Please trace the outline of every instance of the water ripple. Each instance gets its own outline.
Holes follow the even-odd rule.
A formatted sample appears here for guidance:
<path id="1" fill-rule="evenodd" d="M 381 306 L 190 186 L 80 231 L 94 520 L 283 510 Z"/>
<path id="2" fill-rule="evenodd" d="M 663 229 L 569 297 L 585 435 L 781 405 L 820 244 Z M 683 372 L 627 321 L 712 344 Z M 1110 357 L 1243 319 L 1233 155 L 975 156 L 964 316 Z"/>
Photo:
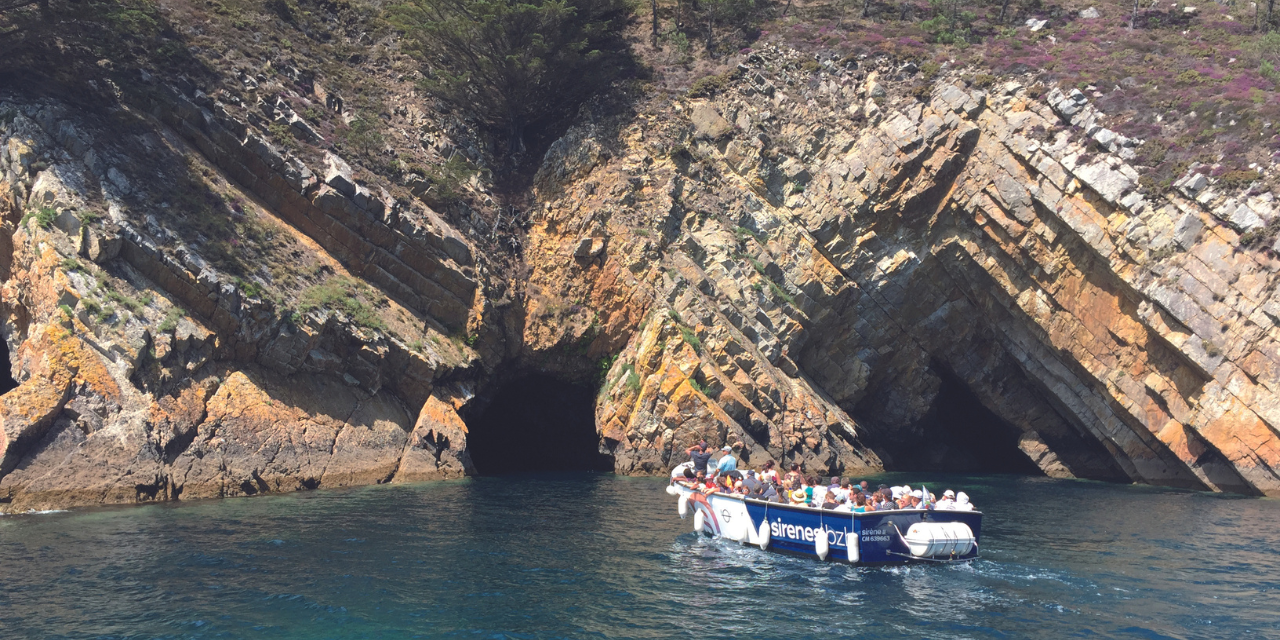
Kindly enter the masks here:
<path id="1" fill-rule="evenodd" d="M 0 518 L 0 638 L 789 638 L 1168 638 L 1279 637 L 1280 501 L 1235 498 L 1155 489 L 1042 479 L 925 477 L 929 485 L 964 487 L 986 511 L 983 559 L 964 565 L 858 568 L 781 555 L 692 534 L 689 520 L 679 520 L 660 480 L 573 474 L 369 488 L 234 500 Z"/>

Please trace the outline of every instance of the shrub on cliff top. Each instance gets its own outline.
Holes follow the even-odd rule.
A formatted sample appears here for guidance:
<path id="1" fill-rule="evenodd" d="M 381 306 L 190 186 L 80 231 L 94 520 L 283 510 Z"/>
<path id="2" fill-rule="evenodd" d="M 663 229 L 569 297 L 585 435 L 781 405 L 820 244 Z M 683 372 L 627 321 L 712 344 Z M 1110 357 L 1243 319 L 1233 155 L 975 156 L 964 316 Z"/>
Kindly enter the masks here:
<path id="1" fill-rule="evenodd" d="M 722 74 L 716 75 L 708 75 L 694 82 L 690 88 L 688 94 L 691 97 L 709 97 L 721 91 L 740 75 L 741 71 L 736 67 Z"/>
<path id="2" fill-rule="evenodd" d="M 615 78 L 625 60 L 626 44 L 620 32 L 630 18 L 630 5 L 624 0 L 408 0 L 391 8 L 388 19 L 406 35 L 406 49 L 424 62 L 423 88 L 442 101 L 468 114 L 507 139 L 509 151 L 521 151 L 526 129 L 540 127 L 571 114 L 577 105 Z"/>

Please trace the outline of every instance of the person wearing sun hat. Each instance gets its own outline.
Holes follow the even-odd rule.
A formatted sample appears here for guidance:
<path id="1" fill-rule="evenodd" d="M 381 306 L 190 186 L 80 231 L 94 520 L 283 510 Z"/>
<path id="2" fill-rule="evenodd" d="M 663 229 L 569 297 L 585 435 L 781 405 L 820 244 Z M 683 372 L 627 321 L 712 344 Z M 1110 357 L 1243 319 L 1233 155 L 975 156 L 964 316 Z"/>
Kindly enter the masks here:
<path id="1" fill-rule="evenodd" d="M 808 496 L 804 489 L 802 488 L 790 492 L 790 501 L 792 505 L 804 506 L 808 504 Z"/>

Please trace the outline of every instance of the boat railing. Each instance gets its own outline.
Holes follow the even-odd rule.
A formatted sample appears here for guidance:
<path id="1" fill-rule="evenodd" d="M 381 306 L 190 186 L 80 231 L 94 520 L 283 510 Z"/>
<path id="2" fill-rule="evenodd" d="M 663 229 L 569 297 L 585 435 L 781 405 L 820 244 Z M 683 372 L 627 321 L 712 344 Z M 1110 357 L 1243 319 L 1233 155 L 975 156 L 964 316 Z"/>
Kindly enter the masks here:
<path id="1" fill-rule="evenodd" d="M 896 513 L 906 514 L 915 513 L 937 513 L 941 512 L 952 513 L 982 514 L 976 510 L 965 511 L 941 509 L 895 509 L 867 512 L 845 512 L 804 505 L 767 501 L 735 494 L 717 492 L 707 495 L 728 499 L 740 500 L 746 503 L 765 505 L 771 508 L 783 508 L 814 512 L 831 513 L 849 513 L 855 516 L 872 516 L 877 514 Z"/>

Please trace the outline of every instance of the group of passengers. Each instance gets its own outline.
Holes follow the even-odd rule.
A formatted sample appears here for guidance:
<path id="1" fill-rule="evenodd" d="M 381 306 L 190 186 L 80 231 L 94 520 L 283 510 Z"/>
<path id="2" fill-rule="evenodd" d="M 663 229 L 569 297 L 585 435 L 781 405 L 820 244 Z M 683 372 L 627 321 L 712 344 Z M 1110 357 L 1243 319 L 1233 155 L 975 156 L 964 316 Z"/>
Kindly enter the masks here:
<path id="1" fill-rule="evenodd" d="M 939 497 L 922 488 L 880 485 L 872 491 L 867 481 L 855 482 L 832 476 L 829 483 L 823 484 L 817 476 L 803 476 L 799 464 L 792 464 L 789 471 L 780 475 L 773 460 L 767 461 L 760 470 L 739 470 L 732 446 L 726 445 L 721 449 L 722 457 L 713 461 L 714 451 L 703 441 L 689 448 L 690 461 L 679 466 L 673 473 L 673 481 L 688 488 L 695 489 L 705 494 L 726 493 L 772 502 L 819 508 L 841 512 L 860 513 L 904 509 L 927 509 L 969 511 L 974 509 L 966 494 L 948 489 Z"/>

